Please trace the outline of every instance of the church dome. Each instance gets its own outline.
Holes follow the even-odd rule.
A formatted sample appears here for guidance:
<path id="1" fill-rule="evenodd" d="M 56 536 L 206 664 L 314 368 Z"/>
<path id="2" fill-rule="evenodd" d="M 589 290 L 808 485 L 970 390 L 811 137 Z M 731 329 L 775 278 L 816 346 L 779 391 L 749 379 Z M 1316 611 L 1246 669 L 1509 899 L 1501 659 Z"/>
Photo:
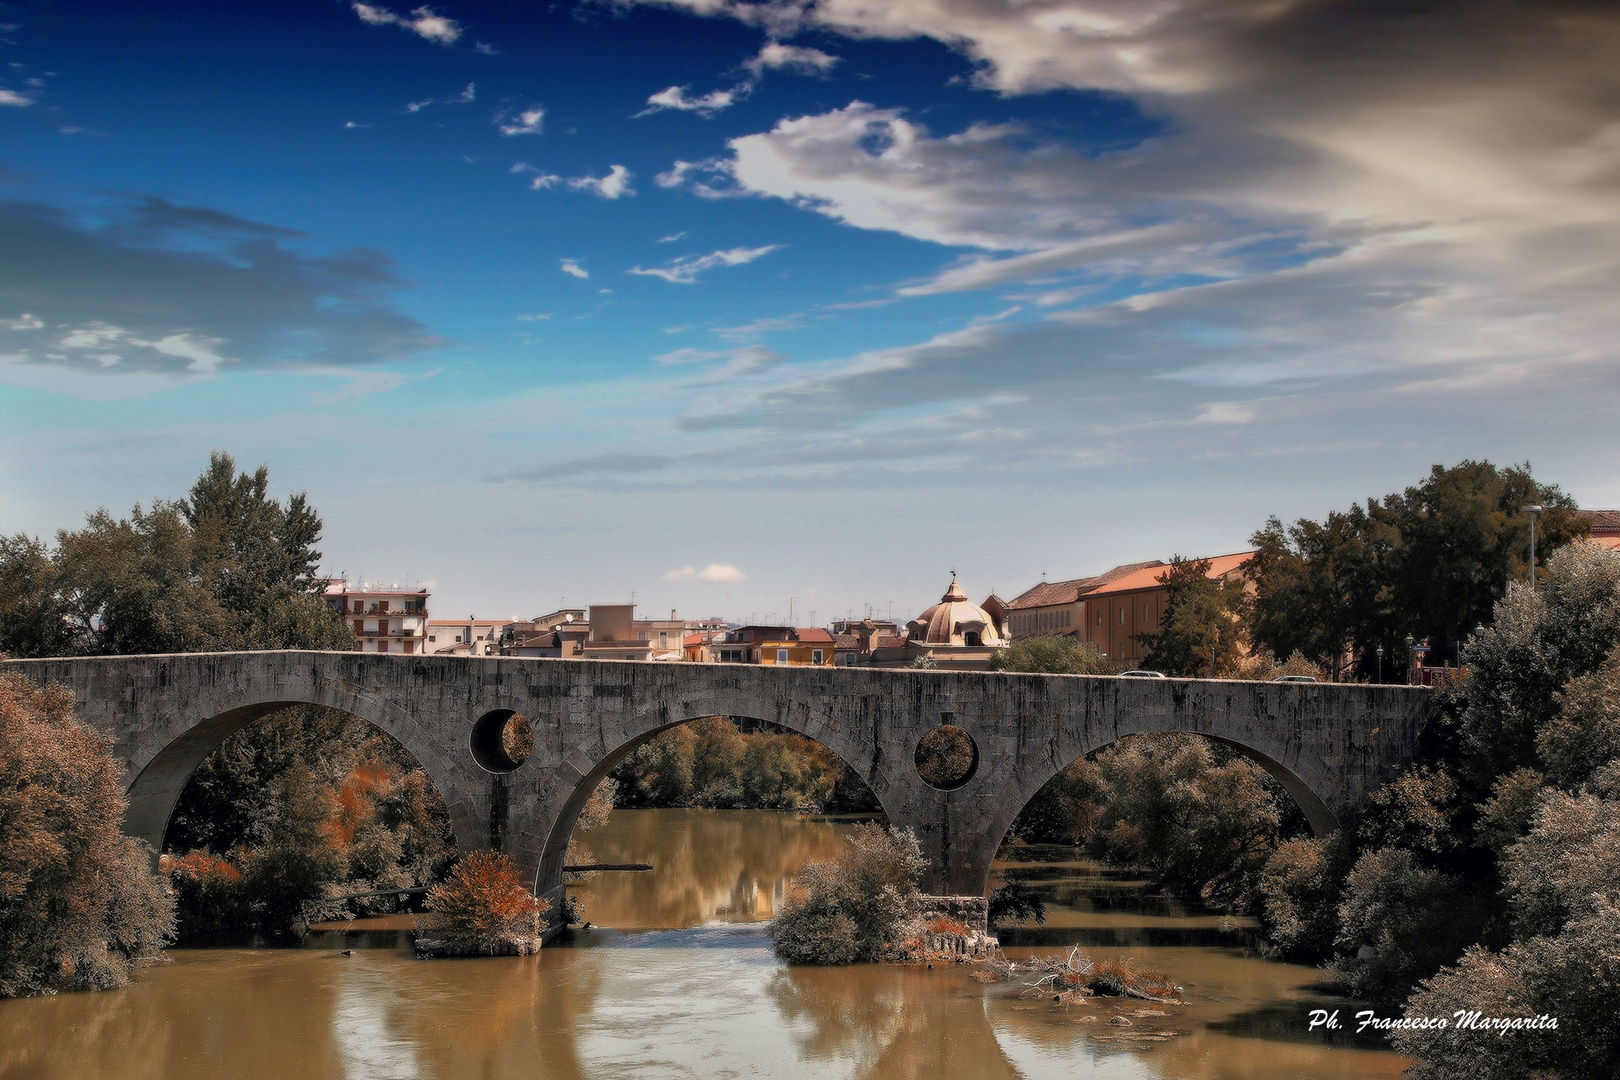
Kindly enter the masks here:
<path id="1" fill-rule="evenodd" d="M 931 646 L 996 647 L 1005 644 L 995 620 L 980 606 L 969 601 L 953 573 L 950 586 L 939 602 L 926 610 L 908 625 L 910 642 Z"/>

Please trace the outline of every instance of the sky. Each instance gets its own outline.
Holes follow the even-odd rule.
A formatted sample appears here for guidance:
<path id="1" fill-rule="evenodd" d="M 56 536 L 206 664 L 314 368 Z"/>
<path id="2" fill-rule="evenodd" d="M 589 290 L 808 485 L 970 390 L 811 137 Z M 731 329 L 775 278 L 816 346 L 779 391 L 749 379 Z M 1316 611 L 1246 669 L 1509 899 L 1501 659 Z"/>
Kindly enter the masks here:
<path id="1" fill-rule="evenodd" d="M 521 615 L 633 599 L 644 614 L 823 624 L 853 613 L 910 618 L 942 594 L 954 569 L 975 599 L 1137 560 L 1239 551 L 1268 517 L 1312 517 L 1416 483 L 1436 462 L 1526 463 L 1588 507 L 1620 507 L 1620 10 L 1609 0 L 885 0 L 669 0 L 551 3 L 29 3 L 0 4 L 0 530 L 49 537 L 92 512 L 180 496 L 216 448 L 268 468 L 275 492 L 306 491 L 324 520 L 324 569 L 360 580 L 429 586 L 436 617 Z"/>

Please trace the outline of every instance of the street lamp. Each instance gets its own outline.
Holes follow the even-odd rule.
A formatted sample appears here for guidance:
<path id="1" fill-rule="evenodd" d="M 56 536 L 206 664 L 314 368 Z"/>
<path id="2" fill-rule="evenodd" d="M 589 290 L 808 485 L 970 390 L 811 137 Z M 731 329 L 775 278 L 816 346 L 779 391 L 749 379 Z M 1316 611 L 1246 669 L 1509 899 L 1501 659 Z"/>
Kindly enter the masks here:
<path id="1" fill-rule="evenodd" d="M 1376 649 L 1378 661 L 1378 682 L 1382 684 L 1382 665 L 1385 651 L 1383 646 L 1380 642 Z"/>
<path id="2" fill-rule="evenodd" d="M 1528 505 L 1521 507 L 1521 512 L 1530 514 L 1530 583 L 1533 592 L 1536 587 L 1536 569 L 1535 532 L 1537 516 L 1543 510 L 1543 506 L 1538 505 Z"/>

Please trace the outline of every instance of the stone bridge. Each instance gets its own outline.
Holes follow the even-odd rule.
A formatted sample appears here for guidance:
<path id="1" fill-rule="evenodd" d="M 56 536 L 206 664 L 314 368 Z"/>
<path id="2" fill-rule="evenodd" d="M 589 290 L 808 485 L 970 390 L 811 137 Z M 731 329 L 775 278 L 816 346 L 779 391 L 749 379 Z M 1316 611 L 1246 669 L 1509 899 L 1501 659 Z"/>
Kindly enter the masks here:
<path id="1" fill-rule="evenodd" d="M 931 863 L 927 892 L 983 896 L 992 858 L 1015 816 L 1040 787 L 1073 761 L 1126 735 L 1191 731 L 1223 742 L 1258 762 L 1280 780 L 1318 833 L 1329 830 L 1411 754 L 1427 694 L 1422 688 L 845 668 L 783 668 L 716 664 L 442 657 L 284 651 L 5 661 L 0 669 L 72 688 L 80 718 L 115 738 L 115 753 L 127 766 L 127 831 L 160 849 L 169 817 L 190 774 L 229 734 L 259 717 L 291 705 L 313 704 L 350 712 L 395 737 L 420 762 L 446 801 L 460 848 L 496 847 L 510 854 L 554 902 L 562 889 L 564 853 L 577 815 L 598 781 L 625 755 L 663 729 L 699 717 L 716 715 L 762 719 L 807 736 L 835 752 L 869 784 L 893 825 L 913 827 Z M 973 773 L 951 791 L 933 787 L 919 776 L 913 756 L 924 734 L 945 723 L 969 733 L 977 751 Z M 535 732 L 534 752 L 516 768 L 500 749 L 499 733 L 511 711 L 523 714 Z"/>

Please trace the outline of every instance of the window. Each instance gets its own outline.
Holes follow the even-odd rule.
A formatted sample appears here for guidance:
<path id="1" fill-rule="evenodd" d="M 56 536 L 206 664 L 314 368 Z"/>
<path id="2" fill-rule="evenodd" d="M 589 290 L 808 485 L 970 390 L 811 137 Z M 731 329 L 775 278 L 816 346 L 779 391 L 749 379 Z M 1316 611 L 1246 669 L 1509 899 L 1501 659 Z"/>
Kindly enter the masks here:
<path id="1" fill-rule="evenodd" d="M 969 631 L 964 634 L 964 645 L 970 647 L 979 647 L 981 644 L 981 638 L 978 632 Z"/>
<path id="2" fill-rule="evenodd" d="M 776 662 L 779 664 L 788 664 L 789 650 L 784 648 L 776 649 Z"/>
<path id="3" fill-rule="evenodd" d="M 1119 624 L 1123 626 L 1126 622 L 1126 608 L 1122 606 L 1119 610 Z"/>
<path id="4" fill-rule="evenodd" d="M 1099 609 L 1096 614 L 1096 626 L 1100 629 L 1103 625 L 1103 613 L 1101 609 Z"/>
<path id="5" fill-rule="evenodd" d="M 436 642 L 436 635 L 429 635 L 427 640 L 430 642 Z"/>
<path id="6" fill-rule="evenodd" d="M 1150 606 L 1144 603 L 1142 618 L 1144 623 L 1148 622 L 1150 618 Z"/>
<path id="7" fill-rule="evenodd" d="M 824 661 L 824 652 L 820 649 L 812 650 L 812 663 L 815 665 L 822 665 Z"/>
<path id="8" fill-rule="evenodd" d="M 388 642 L 385 640 L 379 640 L 377 651 L 380 653 L 385 653 L 389 651 L 388 646 Z"/>

